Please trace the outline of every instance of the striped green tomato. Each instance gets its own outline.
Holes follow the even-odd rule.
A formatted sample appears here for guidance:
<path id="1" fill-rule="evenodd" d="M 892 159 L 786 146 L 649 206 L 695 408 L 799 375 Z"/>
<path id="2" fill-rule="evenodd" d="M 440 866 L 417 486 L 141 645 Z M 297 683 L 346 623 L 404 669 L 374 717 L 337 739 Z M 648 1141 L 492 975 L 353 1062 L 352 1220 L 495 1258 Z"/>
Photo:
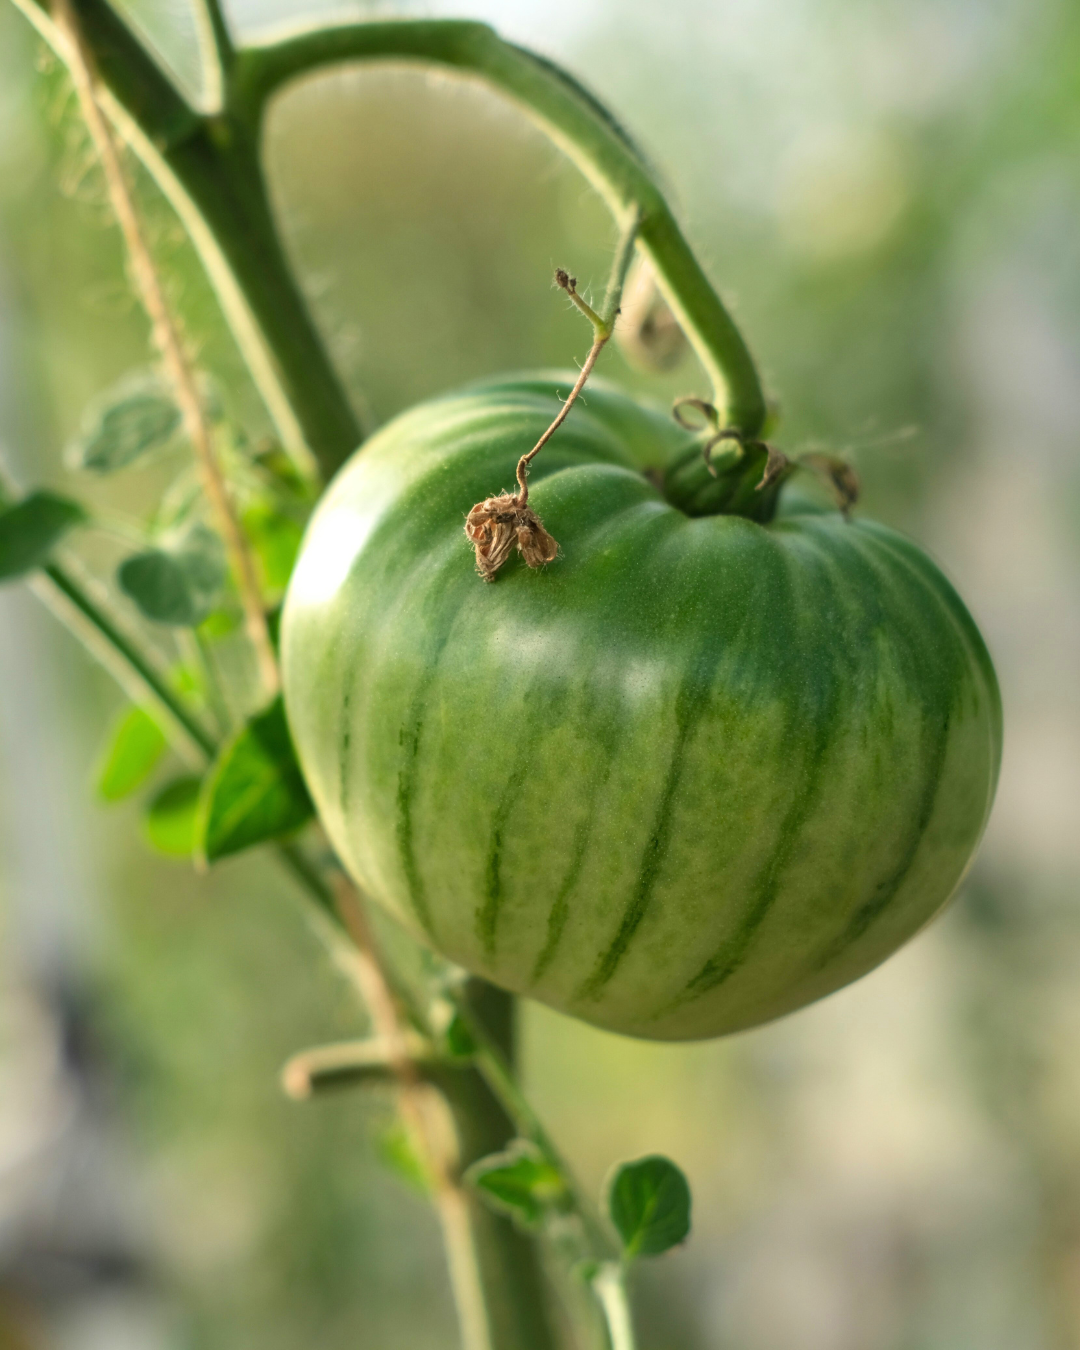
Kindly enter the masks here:
<path id="1" fill-rule="evenodd" d="M 286 705 L 305 777 L 334 847 L 359 884 L 419 937 L 471 972 L 595 1024 L 645 1038 L 708 1038 L 769 1020 L 834 991 L 878 965 L 942 907 L 963 878 L 987 820 L 1000 762 L 1001 708 L 993 667 L 972 618 L 935 564 L 911 542 L 883 526 L 810 507 L 770 513 L 751 492 L 714 511 L 724 481 L 709 479 L 696 441 L 665 417 L 598 383 L 533 465 L 530 504 L 562 546 L 559 560 L 534 572 L 515 556 L 492 585 L 480 581 L 461 525 L 472 504 L 514 483 L 515 463 L 551 419 L 562 382 L 528 377 L 479 387 L 416 407 L 381 430 L 336 478 L 311 524 L 286 601 L 282 638 Z"/>

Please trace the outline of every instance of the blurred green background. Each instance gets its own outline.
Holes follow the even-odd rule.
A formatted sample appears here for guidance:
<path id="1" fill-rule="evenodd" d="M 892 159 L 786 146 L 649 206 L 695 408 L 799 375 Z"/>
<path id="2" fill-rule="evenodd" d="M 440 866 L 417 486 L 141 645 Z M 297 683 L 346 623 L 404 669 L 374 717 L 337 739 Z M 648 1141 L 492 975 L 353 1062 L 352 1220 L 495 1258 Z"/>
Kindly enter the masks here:
<path id="1" fill-rule="evenodd" d="M 362 13 L 474 15 L 568 65 L 622 114 L 664 173 L 694 243 L 732 304 L 782 405 L 781 446 L 850 451 L 865 482 L 864 510 L 912 533 L 940 559 L 983 626 L 1004 687 L 1007 747 L 997 804 L 980 858 L 953 909 L 875 975 L 791 1019 L 726 1041 L 686 1047 L 638 1045 L 527 1007 L 523 1053 L 529 1092 L 591 1191 L 617 1159 L 663 1150 L 690 1174 L 696 1203 L 692 1242 L 643 1270 L 637 1288 L 646 1350 L 1061 1350 L 1080 1347 L 1080 161 L 1080 10 L 1073 0 L 496 0 L 450 5 L 363 8 Z M 454 1345 L 452 1313 L 435 1226 L 426 1209 L 378 1161 L 390 1103 L 357 1095 L 299 1107 L 278 1092 L 277 1071 L 288 1054 L 316 1040 L 358 1032 L 351 1002 L 268 863 L 239 860 L 202 879 L 152 858 L 139 839 L 135 807 L 105 812 L 88 790 L 96 755 L 119 694 L 23 590 L 0 592 L 0 1350 L 438 1349 Z M 335 72 L 291 90 L 273 110 L 266 151 L 277 204 L 302 279 L 362 415 L 373 426 L 419 398 L 500 369 L 581 360 L 589 335 L 549 280 L 557 264 L 600 286 L 613 237 L 600 202 L 518 114 L 477 88 L 413 71 Z M 13 7 L 0 0 L 0 445 L 22 483 L 65 483 L 60 451 L 89 399 L 146 356 L 146 328 L 125 284 L 119 245 L 67 86 Z M 254 432 L 263 415 L 169 210 L 144 186 L 144 203 L 191 336 Z M 183 0 L 130 4 L 183 81 L 198 84 L 196 52 Z M 704 389 L 691 362 L 665 378 L 640 378 L 610 349 L 602 371 L 656 400 Z M 236 0 L 229 12 L 242 32 L 315 9 L 300 0 Z M 118 479 L 112 501 L 144 511 L 162 486 L 151 471 Z"/>

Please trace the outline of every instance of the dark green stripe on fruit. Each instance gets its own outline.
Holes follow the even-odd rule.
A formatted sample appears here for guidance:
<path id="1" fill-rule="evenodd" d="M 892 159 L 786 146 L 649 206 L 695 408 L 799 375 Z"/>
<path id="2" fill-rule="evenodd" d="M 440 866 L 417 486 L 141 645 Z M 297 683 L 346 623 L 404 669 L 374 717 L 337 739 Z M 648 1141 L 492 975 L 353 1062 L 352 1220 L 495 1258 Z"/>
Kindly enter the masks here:
<path id="1" fill-rule="evenodd" d="M 428 933 L 432 933 L 432 921 L 422 875 L 418 863 L 414 841 L 413 805 L 417 784 L 417 766 L 423 723 L 420 713 L 424 702 L 421 697 L 414 702 L 414 710 L 406 724 L 401 727 L 399 735 L 402 757 L 398 774 L 396 799 L 397 809 L 396 836 L 410 901 L 415 914 Z"/>
<path id="2" fill-rule="evenodd" d="M 649 907 L 669 847 L 674 803 L 684 767 L 687 746 L 708 705 L 709 691 L 720 655 L 720 646 L 711 640 L 701 650 L 683 681 L 676 699 L 676 733 L 668 768 L 649 839 L 643 852 L 634 893 L 625 909 L 615 937 L 599 958 L 592 973 L 579 989 L 577 998 L 595 999 L 614 975 Z"/>
<path id="3" fill-rule="evenodd" d="M 484 899 L 476 914 L 476 930 L 489 960 L 494 956 L 496 948 L 496 931 L 504 894 L 502 871 L 502 859 L 505 832 L 510 815 L 519 798 L 527 777 L 528 757 L 527 751 L 510 777 L 493 816 L 485 870 Z"/>
<path id="4" fill-rule="evenodd" d="M 802 782 L 791 807 L 782 820 L 777 847 L 761 872 L 753 892 L 754 897 L 738 930 L 726 940 L 688 984 L 674 1006 L 709 992 L 728 980 L 745 962 L 754 940 L 775 903 L 782 877 L 800 842 L 801 832 L 817 806 L 823 784 L 823 775 L 835 713 L 835 698 L 816 726 L 810 750 L 805 761 Z M 796 727 L 791 728 L 793 739 Z"/>
<path id="5" fill-rule="evenodd" d="M 886 911 L 911 871 L 933 814 L 948 749 L 949 716 L 946 711 L 929 734 L 931 745 L 928 757 L 922 794 L 899 861 L 889 874 L 878 884 L 869 900 L 856 911 L 840 936 L 817 961 L 818 968 L 827 963 L 866 933 L 874 922 Z"/>
<path id="6" fill-rule="evenodd" d="M 570 862 L 547 916 L 545 941 L 532 970 L 530 984 L 537 984 L 554 960 L 570 915 L 569 899 L 577 885 L 588 857 L 602 795 L 609 782 L 620 741 L 619 703 L 610 692 L 608 697 L 587 699 L 583 710 L 593 735 L 599 767 L 589 784 L 589 805 L 575 832 Z"/>
<path id="7" fill-rule="evenodd" d="M 339 747 L 339 797 L 343 816 L 347 816 L 351 806 L 351 782 L 350 753 L 352 741 L 352 724 L 351 720 L 352 692 L 352 685 L 346 685 L 341 705 L 339 725 L 340 729 L 338 741 Z"/>
<path id="8" fill-rule="evenodd" d="M 593 823 L 593 815 L 591 811 L 579 824 L 576 832 L 570 864 L 548 913 L 545 942 L 531 973 L 530 984 L 535 985 L 542 977 L 556 956 L 570 913 L 569 897 L 577 883 L 586 861 Z"/>
<path id="9" fill-rule="evenodd" d="M 441 630 L 435 634 L 419 686 L 410 703 L 408 712 L 398 734 L 400 757 L 396 790 L 396 811 L 395 834 L 411 907 L 427 933 L 433 937 L 432 916 L 426 888 L 417 857 L 414 834 L 414 805 L 419 785 L 419 760 L 428 700 L 436 679 L 441 656 L 447 645 L 457 612 L 451 607 L 444 617 Z"/>

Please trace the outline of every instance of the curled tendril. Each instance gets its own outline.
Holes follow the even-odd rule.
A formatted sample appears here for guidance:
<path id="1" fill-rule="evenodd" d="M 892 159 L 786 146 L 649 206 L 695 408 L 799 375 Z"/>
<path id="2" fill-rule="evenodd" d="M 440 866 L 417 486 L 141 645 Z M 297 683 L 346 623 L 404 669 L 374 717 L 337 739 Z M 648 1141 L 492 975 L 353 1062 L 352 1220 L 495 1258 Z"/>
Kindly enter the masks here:
<path id="1" fill-rule="evenodd" d="M 702 431 L 707 425 L 715 431 L 719 430 L 720 419 L 718 410 L 713 404 L 693 396 L 684 396 L 675 400 L 672 409 L 672 415 L 681 427 L 691 431 Z M 705 419 L 704 425 L 697 425 L 691 420 L 687 418 L 684 409 L 692 408 L 703 415 Z"/>

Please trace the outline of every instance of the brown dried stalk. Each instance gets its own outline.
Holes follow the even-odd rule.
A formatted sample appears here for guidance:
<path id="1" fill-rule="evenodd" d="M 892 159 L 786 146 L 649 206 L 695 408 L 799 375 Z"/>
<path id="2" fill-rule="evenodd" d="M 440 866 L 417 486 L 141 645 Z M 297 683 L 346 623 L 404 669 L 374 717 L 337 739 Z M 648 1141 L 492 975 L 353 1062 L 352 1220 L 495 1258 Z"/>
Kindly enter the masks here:
<path id="1" fill-rule="evenodd" d="M 102 164 L 112 208 L 124 238 L 137 291 L 150 320 L 155 344 L 159 349 L 194 449 L 202 486 L 227 549 L 244 610 L 246 630 L 255 650 L 261 682 L 268 698 L 277 692 L 279 683 L 276 659 L 267 624 L 254 561 L 239 523 L 215 449 L 212 430 L 183 343 L 165 295 L 135 205 L 114 138 L 99 104 L 92 56 L 85 45 L 71 0 L 53 0 L 52 13 L 67 46 L 67 61 L 83 115 Z"/>
<path id="2" fill-rule="evenodd" d="M 555 271 L 555 281 L 593 326 L 594 340 L 576 381 L 556 416 L 531 450 L 521 456 L 516 469 L 518 493 L 503 492 L 474 505 L 466 518 L 465 533 L 475 552 L 477 571 L 486 582 L 494 582 L 497 572 L 517 549 L 529 567 L 537 568 L 557 558 L 559 546 L 528 503 L 528 470 L 532 461 L 563 424 L 585 385 L 601 352 L 613 333 L 623 286 L 633 251 L 639 216 L 635 210 L 626 224 L 607 286 L 602 314 L 598 314 L 577 292 L 577 279 L 561 268 Z"/>
<path id="3" fill-rule="evenodd" d="M 400 1114 L 431 1182 L 435 1205 L 442 1225 L 464 1345 L 470 1349 L 490 1346 L 491 1336 L 481 1275 L 469 1215 L 468 1198 L 460 1183 L 456 1137 L 448 1107 L 437 1090 L 424 1081 L 412 1054 L 412 1039 L 405 1026 L 359 892 L 345 876 L 337 873 L 334 888 L 338 911 L 354 945 L 339 956 L 346 973 L 352 978 L 369 1012 L 377 1041 L 385 1048 L 387 1062 L 398 1085 Z"/>

